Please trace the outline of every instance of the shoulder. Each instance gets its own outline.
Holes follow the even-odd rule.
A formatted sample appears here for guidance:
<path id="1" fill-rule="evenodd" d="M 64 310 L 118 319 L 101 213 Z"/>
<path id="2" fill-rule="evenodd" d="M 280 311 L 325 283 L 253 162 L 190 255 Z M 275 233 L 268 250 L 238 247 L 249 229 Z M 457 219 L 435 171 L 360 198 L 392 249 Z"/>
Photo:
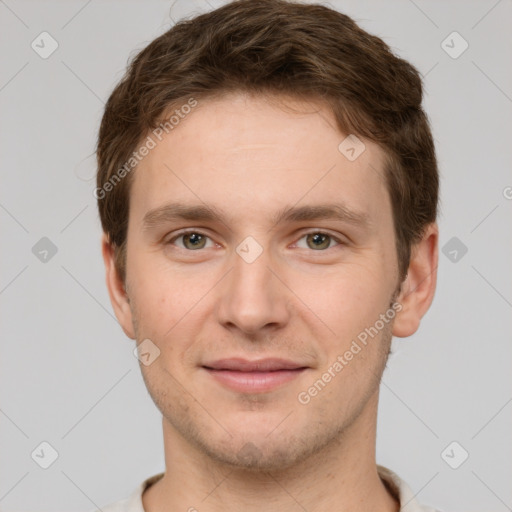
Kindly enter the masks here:
<path id="1" fill-rule="evenodd" d="M 165 473 L 159 473 L 148 478 L 138 485 L 129 496 L 117 501 L 108 504 L 97 509 L 92 510 L 89 512 L 145 512 L 143 507 L 142 496 L 146 488 L 154 483 L 162 477 Z"/>
<path id="2" fill-rule="evenodd" d="M 378 465 L 377 467 L 379 475 L 389 491 L 395 495 L 400 504 L 400 512 L 444 512 L 429 506 L 423 505 L 418 502 L 415 495 L 407 483 L 403 480 L 395 473 L 386 467 Z"/>

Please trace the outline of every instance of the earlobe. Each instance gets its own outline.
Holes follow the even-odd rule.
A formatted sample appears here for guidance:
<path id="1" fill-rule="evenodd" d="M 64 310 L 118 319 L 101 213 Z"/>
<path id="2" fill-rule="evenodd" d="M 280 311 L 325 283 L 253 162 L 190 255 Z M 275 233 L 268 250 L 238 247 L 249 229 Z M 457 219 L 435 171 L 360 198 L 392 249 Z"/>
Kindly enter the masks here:
<path id="1" fill-rule="evenodd" d="M 421 241 L 412 247 L 410 263 L 407 276 L 402 286 L 396 301 L 402 305 L 401 311 L 396 315 L 392 332 L 395 337 L 408 337 L 415 333 L 419 327 L 421 319 L 428 310 L 432 302 L 435 292 L 437 277 L 438 255 L 438 225 L 434 223 L 428 226 Z"/>
<path id="2" fill-rule="evenodd" d="M 133 327 L 132 311 L 129 303 L 129 299 L 126 292 L 124 284 L 120 278 L 115 263 L 115 256 L 113 247 L 109 241 L 107 235 L 103 234 L 102 239 L 102 252 L 106 273 L 106 283 L 113 309 L 118 321 L 126 335 L 132 339 L 136 338 Z"/>

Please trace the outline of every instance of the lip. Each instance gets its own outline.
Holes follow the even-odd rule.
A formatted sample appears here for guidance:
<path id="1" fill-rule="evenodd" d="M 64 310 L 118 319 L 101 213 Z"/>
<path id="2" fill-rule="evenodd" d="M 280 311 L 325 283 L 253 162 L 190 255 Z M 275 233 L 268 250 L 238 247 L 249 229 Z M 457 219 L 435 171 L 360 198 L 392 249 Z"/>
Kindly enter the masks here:
<path id="1" fill-rule="evenodd" d="M 275 358 L 264 359 L 251 361 L 239 358 L 233 358 L 219 360 L 205 364 L 203 367 L 217 382 L 233 390 L 244 393 L 258 393 L 267 392 L 277 388 L 293 380 L 303 373 L 307 368 L 306 366 L 287 360 Z"/>
<path id="2" fill-rule="evenodd" d="M 203 366 L 208 369 L 219 370 L 229 370 L 243 372 L 269 372 L 283 370 L 294 370 L 307 367 L 306 365 L 279 358 L 269 358 L 254 360 L 248 360 L 241 358 L 227 358 L 205 363 Z"/>

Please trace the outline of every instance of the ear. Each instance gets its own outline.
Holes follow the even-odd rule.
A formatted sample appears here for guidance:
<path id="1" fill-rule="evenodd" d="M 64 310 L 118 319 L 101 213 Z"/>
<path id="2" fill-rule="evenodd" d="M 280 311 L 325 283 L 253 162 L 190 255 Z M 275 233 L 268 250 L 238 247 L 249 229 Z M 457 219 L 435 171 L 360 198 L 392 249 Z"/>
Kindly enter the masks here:
<path id="1" fill-rule="evenodd" d="M 421 319 L 430 307 L 434 296 L 437 279 L 438 253 L 438 226 L 434 222 L 427 227 L 421 241 L 413 246 L 411 252 L 411 258 L 407 276 L 403 283 L 396 301 L 402 305 L 402 310 L 396 315 L 392 331 L 393 335 L 399 337 L 408 337 L 415 333 L 419 327 Z"/>
<path id="2" fill-rule="evenodd" d="M 135 339 L 135 335 L 133 325 L 132 313 L 125 287 L 119 276 L 119 274 L 116 268 L 114 250 L 106 235 L 102 235 L 102 253 L 106 271 L 106 283 L 114 312 L 125 334 L 131 339 Z"/>

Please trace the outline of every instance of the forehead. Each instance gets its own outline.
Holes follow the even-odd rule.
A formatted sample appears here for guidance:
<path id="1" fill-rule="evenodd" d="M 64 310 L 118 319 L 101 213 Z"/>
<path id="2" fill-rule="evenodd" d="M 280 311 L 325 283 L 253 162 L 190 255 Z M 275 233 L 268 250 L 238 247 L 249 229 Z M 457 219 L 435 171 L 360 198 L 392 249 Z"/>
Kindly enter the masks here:
<path id="1" fill-rule="evenodd" d="M 383 172 L 383 152 L 375 143 L 340 132 L 333 114 L 327 105 L 318 102 L 279 97 L 270 98 L 236 93 L 213 99 L 201 101 L 167 133 L 163 132 L 159 138 L 150 133 L 156 145 L 139 164 L 135 172 L 131 201 L 139 215 L 166 203 L 177 200 L 196 204 L 202 202 L 222 210 L 237 209 L 238 216 L 243 205 L 245 213 L 262 216 L 267 210 L 273 217 L 287 205 L 299 203 L 319 204 L 339 202 L 353 210 L 375 218 L 382 216 L 383 208 L 390 208 Z"/>

